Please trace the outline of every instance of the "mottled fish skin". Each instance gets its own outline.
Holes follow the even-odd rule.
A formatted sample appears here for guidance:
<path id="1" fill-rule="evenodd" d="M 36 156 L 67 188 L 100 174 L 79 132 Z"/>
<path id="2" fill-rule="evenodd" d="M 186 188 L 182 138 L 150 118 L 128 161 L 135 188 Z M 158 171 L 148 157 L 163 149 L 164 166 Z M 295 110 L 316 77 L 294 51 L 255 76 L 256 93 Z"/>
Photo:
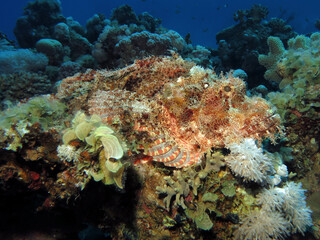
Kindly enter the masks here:
<path id="1" fill-rule="evenodd" d="M 137 140 L 141 145 L 140 150 L 154 161 L 160 162 L 169 167 L 181 168 L 199 163 L 204 153 L 213 147 L 221 148 L 230 143 L 238 143 L 245 138 L 253 138 L 258 141 L 268 137 L 273 141 L 283 133 L 279 115 L 273 113 L 269 104 L 264 98 L 246 96 L 245 83 L 240 79 L 233 76 L 232 72 L 218 75 L 212 70 L 200 67 L 179 57 L 151 57 L 137 61 L 128 67 L 116 71 L 93 70 L 64 79 L 60 85 L 57 97 L 68 100 L 70 105 L 79 105 L 83 108 L 88 110 L 91 115 L 96 114 L 100 116 L 106 124 L 113 125 L 116 121 L 119 129 L 126 127 L 124 140 L 133 141 Z"/>

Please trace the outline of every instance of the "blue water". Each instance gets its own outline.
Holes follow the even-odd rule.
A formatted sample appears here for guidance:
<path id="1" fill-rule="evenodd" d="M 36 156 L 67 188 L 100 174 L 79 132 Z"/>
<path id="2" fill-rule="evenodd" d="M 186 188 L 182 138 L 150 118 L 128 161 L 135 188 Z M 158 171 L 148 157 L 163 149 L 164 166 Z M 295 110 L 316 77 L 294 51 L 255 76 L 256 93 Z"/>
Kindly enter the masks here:
<path id="1" fill-rule="evenodd" d="M 282 17 L 283 19 L 294 18 L 288 23 L 293 27 L 295 31 L 301 34 L 309 33 L 315 31 L 314 23 L 316 19 L 320 17 L 319 11 L 320 7 L 320 1 L 312 0 L 306 0 L 302 1 L 298 0 L 284 0 L 280 1 L 276 0 L 263 0 L 259 1 L 251 0 L 244 1 L 234 0 L 153 0 L 133 0 L 129 1 L 119 0 L 114 1 L 110 0 L 61 0 L 62 10 L 65 17 L 71 16 L 84 25 L 89 18 L 96 13 L 103 13 L 107 18 L 110 16 L 112 9 L 123 4 L 130 4 L 137 14 L 147 11 L 155 17 L 162 19 L 162 25 L 169 29 L 175 30 L 183 36 L 190 32 L 192 44 L 197 44 L 214 47 L 216 43 L 215 38 L 216 33 L 234 24 L 233 15 L 238 9 L 249 9 L 254 4 L 261 4 L 269 8 L 269 18 L 276 17 Z M 22 15 L 23 9 L 28 1 L 24 0 L 12 0 L 10 1 L 2 1 L 0 11 L 0 31 L 6 34 L 10 39 L 14 39 L 13 29 L 17 18 Z"/>

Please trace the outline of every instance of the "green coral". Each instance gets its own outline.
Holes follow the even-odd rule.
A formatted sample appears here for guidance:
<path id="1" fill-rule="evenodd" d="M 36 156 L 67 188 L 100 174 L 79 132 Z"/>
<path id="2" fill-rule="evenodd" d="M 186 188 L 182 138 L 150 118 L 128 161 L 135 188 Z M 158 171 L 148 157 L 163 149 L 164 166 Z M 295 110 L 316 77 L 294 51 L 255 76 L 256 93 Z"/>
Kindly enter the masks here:
<path id="1" fill-rule="evenodd" d="M 25 103 L 19 103 L 18 105 L 11 107 L 0 113 L 0 124 L 1 128 L 9 128 L 13 125 L 21 121 L 25 121 L 33 124 L 39 122 L 44 129 L 45 130 L 51 127 L 56 127 L 61 124 L 61 121 L 66 119 L 67 114 L 65 113 L 66 107 L 63 103 L 49 95 L 45 95 L 41 96 L 32 98 Z"/>
<path id="2" fill-rule="evenodd" d="M 202 201 L 207 202 L 214 202 L 218 200 L 219 196 L 216 194 L 209 192 L 208 192 L 204 194 L 202 198 Z"/>
<path id="3" fill-rule="evenodd" d="M 222 183 L 222 187 L 221 192 L 225 195 L 223 196 L 229 197 L 233 197 L 236 193 L 236 187 L 233 185 L 237 182 L 234 180 L 228 180 L 230 181 L 225 181 Z"/>
<path id="4" fill-rule="evenodd" d="M 214 152 L 208 151 L 205 155 L 205 163 L 200 167 L 190 167 L 174 171 L 172 176 L 164 176 L 165 183 L 161 186 L 156 187 L 156 190 L 159 195 L 165 195 L 163 202 L 166 210 L 169 211 L 173 207 L 179 207 L 183 209 L 187 217 L 193 221 L 199 229 L 208 230 L 213 227 L 213 223 L 210 218 L 209 213 L 215 212 L 216 216 L 221 216 L 221 214 L 216 208 L 216 204 L 219 199 L 218 195 L 213 193 L 220 188 L 214 185 L 219 184 L 219 180 L 212 179 L 212 175 L 220 170 L 221 167 L 225 165 L 223 159 L 224 157 L 222 153 L 218 151 Z"/>
<path id="5" fill-rule="evenodd" d="M 198 228 L 204 230 L 209 230 L 213 227 L 213 223 L 210 218 L 206 210 L 209 210 L 210 212 L 215 210 L 215 208 L 212 209 L 212 205 L 211 207 L 209 204 L 202 202 L 200 202 L 197 206 L 197 208 L 191 209 L 190 208 L 185 211 L 187 217 L 193 220 Z"/>

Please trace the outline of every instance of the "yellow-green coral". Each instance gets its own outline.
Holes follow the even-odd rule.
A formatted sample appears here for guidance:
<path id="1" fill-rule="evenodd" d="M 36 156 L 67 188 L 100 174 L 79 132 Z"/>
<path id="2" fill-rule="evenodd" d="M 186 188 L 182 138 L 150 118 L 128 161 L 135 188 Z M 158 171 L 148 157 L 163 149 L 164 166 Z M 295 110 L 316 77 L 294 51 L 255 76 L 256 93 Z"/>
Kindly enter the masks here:
<path id="1" fill-rule="evenodd" d="M 199 229 L 208 230 L 213 227 L 213 223 L 210 218 L 208 212 L 215 212 L 216 216 L 220 216 L 221 213 L 216 209 L 216 204 L 219 200 L 219 196 L 215 193 L 220 187 L 219 183 L 220 177 L 218 179 L 212 179 L 211 175 L 219 171 L 221 167 L 225 165 L 223 161 L 224 156 L 220 151 L 213 152 L 207 151 L 205 159 L 205 163 L 202 168 L 189 167 L 182 170 L 175 170 L 172 176 L 164 176 L 166 183 L 161 186 L 157 186 L 156 190 L 159 195 L 165 195 L 163 202 L 167 211 L 170 211 L 171 207 L 181 207 L 184 211 L 187 217 L 193 221 Z M 234 182 L 230 183 L 233 187 Z"/>
<path id="2" fill-rule="evenodd" d="M 127 162 L 123 164 L 121 161 L 115 161 L 108 159 L 105 158 L 105 154 L 104 151 L 101 151 L 99 156 L 100 170 L 98 173 L 90 172 L 90 173 L 94 178 L 96 181 L 100 181 L 100 180 L 106 185 L 116 184 L 120 189 L 123 189 L 123 176 L 125 168 L 130 164 Z"/>
<path id="3" fill-rule="evenodd" d="M 281 79 L 278 72 L 277 71 L 277 63 L 279 60 L 283 55 L 285 51 L 284 45 L 283 44 L 280 39 L 279 37 L 269 37 L 267 41 L 269 47 L 269 51 L 268 55 L 259 55 L 258 59 L 260 64 L 266 67 L 268 69 L 267 70 L 264 75 L 265 79 L 279 82 Z"/>
<path id="4" fill-rule="evenodd" d="M 66 107 L 64 104 L 48 95 L 41 96 L 32 98 L 25 103 L 20 103 L 15 106 L 11 107 L 0 113 L 0 124 L 1 128 L 10 128 L 14 124 L 18 123 L 20 121 L 26 121 L 32 124 L 39 122 L 44 129 L 59 125 L 61 124 L 61 119 L 65 119 L 66 115 L 65 111 Z"/>
<path id="5" fill-rule="evenodd" d="M 9 150 L 17 151 L 18 148 L 22 146 L 21 141 L 24 135 L 29 132 L 28 127 L 36 123 L 40 123 L 41 127 L 45 130 L 53 127 L 56 128 L 60 128 L 63 120 L 67 118 L 65 111 L 66 107 L 64 104 L 48 95 L 41 96 L 32 98 L 25 103 L 19 103 L 18 105 L 10 107 L 7 110 L 0 112 L 0 127 L 4 132 L 4 134 L 7 138 L 6 142 L 7 144 L 6 149 Z"/>
<path id="6" fill-rule="evenodd" d="M 265 60 L 270 56 L 273 55 L 271 51 L 268 55 L 260 55 L 259 60 L 262 65 L 266 66 L 267 70 L 265 77 L 269 80 L 279 82 L 279 88 L 283 91 L 268 94 L 269 99 L 277 108 L 282 118 L 288 120 L 293 120 L 307 114 L 310 116 L 315 116 L 314 109 L 320 107 L 319 99 L 320 95 L 320 33 L 315 33 L 308 37 L 301 35 L 291 39 L 288 42 L 288 49 L 283 51 L 275 51 L 282 54 L 275 55 L 278 57 L 273 58 L 272 64 L 267 64 Z M 273 37 L 267 42 L 270 44 L 281 40 Z M 270 77 L 270 72 L 277 73 Z"/>
<path id="7" fill-rule="evenodd" d="M 101 147 L 103 147 L 106 155 L 106 159 L 113 158 L 118 159 L 122 158 L 124 153 L 123 148 L 120 143 L 117 137 L 113 135 L 114 131 L 110 128 L 104 125 L 103 124 L 99 116 L 95 115 L 88 117 L 82 112 L 80 111 L 76 113 L 75 117 L 72 122 L 72 127 L 67 130 L 63 136 L 63 140 L 64 144 L 67 144 L 73 140 L 78 139 L 87 143 L 90 150 L 90 152 L 94 152 Z"/>
<path id="8" fill-rule="evenodd" d="M 204 230 L 210 230 L 213 226 L 213 224 L 206 210 L 208 210 L 211 212 L 212 212 L 216 209 L 213 206 L 213 205 L 202 202 L 199 202 L 197 208 L 193 209 L 186 209 L 185 214 L 186 212 L 187 217 L 193 220 L 198 228 Z M 212 207 L 214 208 L 212 209 L 211 209 Z"/>
<path id="9" fill-rule="evenodd" d="M 128 163 L 123 164 L 120 160 L 123 157 L 124 153 L 123 147 L 115 135 L 113 130 L 107 126 L 103 124 L 100 117 L 96 115 L 89 117 L 83 112 L 79 110 L 72 121 L 72 128 L 67 129 L 63 136 L 63 141 L 64 145 L 67 145 L 74 140 L 79 140 L 86 143 L 85 148 L 94 155 L 98 153 L 99 159 L 99 166 L 97 169 L 91 168 L 85 170 L 87 174 L 91 176 L 96 181 L 101 181 L 107 185 L 116 184 L 119 188 L 123 188 L 122 180 L 125 168 L 127 167 Z M 62 147 L 60 146 L 58 150 Z"/>

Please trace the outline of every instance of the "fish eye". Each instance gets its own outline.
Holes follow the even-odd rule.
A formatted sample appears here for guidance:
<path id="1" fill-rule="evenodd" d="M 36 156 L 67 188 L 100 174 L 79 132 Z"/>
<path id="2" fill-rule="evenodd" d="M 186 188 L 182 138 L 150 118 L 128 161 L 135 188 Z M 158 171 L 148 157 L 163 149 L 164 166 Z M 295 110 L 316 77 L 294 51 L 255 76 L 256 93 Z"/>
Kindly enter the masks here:
<path id="1" fill-rule="evenodd" d="M 224 89 L 225 92 L 230 92 L 231 91 L 231 87 L 229 86 L 225 86 Z"/>

